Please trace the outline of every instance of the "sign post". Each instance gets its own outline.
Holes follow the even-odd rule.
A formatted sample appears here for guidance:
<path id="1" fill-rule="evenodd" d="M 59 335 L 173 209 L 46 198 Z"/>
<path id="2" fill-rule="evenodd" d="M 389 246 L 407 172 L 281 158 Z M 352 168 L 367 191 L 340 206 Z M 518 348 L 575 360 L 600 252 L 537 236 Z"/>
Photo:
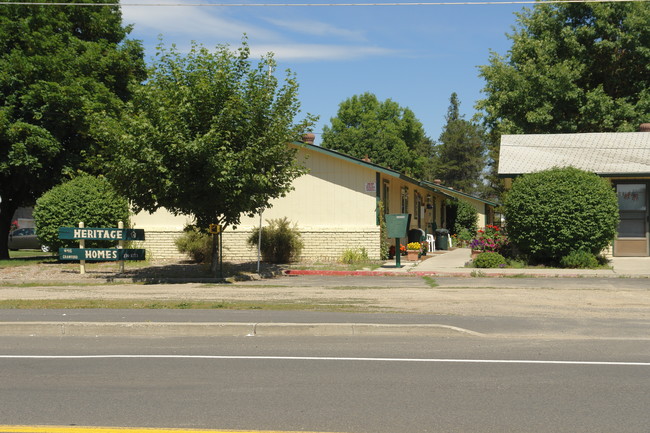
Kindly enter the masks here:
<path id="1" fill-rule="evenodd" d="M 80 274 L 85 274 L 85 260 L 80 260 Z M 80 248 L 83 249 L 85 248 L 85 239 L 80 239 L 79 244 Z M 84 222 L 79 222 L 78 226 L 81 230 L 85 227 Z"/>
<path id="2" fill-rule="evenodd" d="M 410 226 L 410 222 L 411 214 L 388 214 L 384 217 L 386 218 L 387 236 L 389 238 L 395 238 L 395 249 L 396 267 L 401 267 L 401 261 L 400 238 L 407 236 L 407 233 Z"/>
<path id="3" fill-rule="evenodd" d="M 118 267 L 119 267 L 118 271 L 120 274 L 124 273 L 124 260 L 120 260 L 119 263 Z M 124 240 L 119 240 L 118 243 L 118 247 L 116 247 L 120 250 L 124 250 Z M 123 230 L 124 226 L 124 225 L 122 221 L 118 221 L 118 228 Z"/>

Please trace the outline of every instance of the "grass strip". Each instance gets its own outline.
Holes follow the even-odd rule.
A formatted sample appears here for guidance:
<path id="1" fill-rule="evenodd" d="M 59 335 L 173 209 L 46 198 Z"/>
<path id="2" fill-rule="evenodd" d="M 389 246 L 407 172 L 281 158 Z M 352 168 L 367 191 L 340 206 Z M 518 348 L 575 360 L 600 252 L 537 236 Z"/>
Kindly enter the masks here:
<path id="1" fill-rule="evenodd" d="M 112 300 L 90 299 L 58 299 L 56 300 L 0 300 L 0 309 L 208 309 L 296 311 L 345 312 L 367 312 L 369 308 L 333 301 L 325 301 L 321 303 L 299 302 L 231 301 L 219 301 L 155 300 Z"/>
<path id="2" fill-rule="evenodd" d="M 434 279 L 428 276 L 423 276 L 423 279 L 428 286 L 432 288 L 438 287 L 439 285 Z"/>

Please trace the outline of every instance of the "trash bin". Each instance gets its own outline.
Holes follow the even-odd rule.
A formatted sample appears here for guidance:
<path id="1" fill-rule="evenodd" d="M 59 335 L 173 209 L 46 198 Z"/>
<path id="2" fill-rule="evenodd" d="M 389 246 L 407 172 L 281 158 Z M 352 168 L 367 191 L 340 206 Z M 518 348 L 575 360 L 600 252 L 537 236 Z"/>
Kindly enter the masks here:
<path id="1" fill-rule="evenodd" d="M 442 228 L 440 229 L 436 229 L 436 238 L 435 242 L 436 246 L 436 249 L 441 250 L 448 250 L 449 248 L 448 238 L 449 236 L 449 230 Z"/>
<path id="2" fill-rule="evenodd" d="M 409 243 L 414 242 L 421 242 L 425 241 L 426 237 L 425 232 L 422 230 L 418 228 L 414 229 L 412 229 L 408 231 L 408 237 L 407 235 L 408 241 Z"/>

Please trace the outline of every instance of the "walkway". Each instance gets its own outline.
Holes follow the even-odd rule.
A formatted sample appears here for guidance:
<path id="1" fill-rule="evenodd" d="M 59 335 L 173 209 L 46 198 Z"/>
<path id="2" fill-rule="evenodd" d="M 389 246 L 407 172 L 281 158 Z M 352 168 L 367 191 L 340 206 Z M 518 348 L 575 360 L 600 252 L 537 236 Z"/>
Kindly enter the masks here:
<path id="1" fill-rule="evenodd" d="M 332 274 L 405 274 L 428 275 L 465 276 L 484 276 L 489 277 L 514 276 L 563 277 L 635 277 L 650 278 L 650 257 L 614 257 L 610 259 L 610 265 L 613 269 L 561 269 L 557 268 L 491 269 L 482 269 L 465 266 L 471 259 L 471 251 L 467 248 L 457 248 L 451 250 L 431 253 L 423 260 L 415 262 L 409 262 L 405 257 L 401 257 L 401 268 L 396 268 L 395 260 L 387 261 L 382 267 L 369 271 L 331 271 Z M 290 271 L 291 274 L 326 274 L 328 271 Z"/>

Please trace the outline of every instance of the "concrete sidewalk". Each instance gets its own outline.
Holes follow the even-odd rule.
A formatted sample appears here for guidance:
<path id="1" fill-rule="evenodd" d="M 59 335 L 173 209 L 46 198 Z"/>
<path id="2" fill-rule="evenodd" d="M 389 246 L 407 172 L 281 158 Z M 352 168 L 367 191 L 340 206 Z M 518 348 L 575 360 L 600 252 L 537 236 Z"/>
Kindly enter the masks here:
<path id="1" fill-rule="evenodd" d="M 610 265 L 613 269 L 564 269 L 554 268 L 494 269 L 482 269 L 466 266 L 471 260 L 471 250 L 467 248 L 456 248 L 451 250 L 429 253 L 424 259 L 413 262 L 408 261 L 405 257 L 401 257 L 401 267 L 396 267 L 395 260 L 387 261 L 379 268 L 369 271 L 330 271 L 290 270 L 286 274 L 301 275 L 384 275 L 453 276 L 464 277 L 474 276 L 489 277 L 525 276 L 536 277 L 609 277 L 650 278 L 650 257 L 610 257 Z"/>

